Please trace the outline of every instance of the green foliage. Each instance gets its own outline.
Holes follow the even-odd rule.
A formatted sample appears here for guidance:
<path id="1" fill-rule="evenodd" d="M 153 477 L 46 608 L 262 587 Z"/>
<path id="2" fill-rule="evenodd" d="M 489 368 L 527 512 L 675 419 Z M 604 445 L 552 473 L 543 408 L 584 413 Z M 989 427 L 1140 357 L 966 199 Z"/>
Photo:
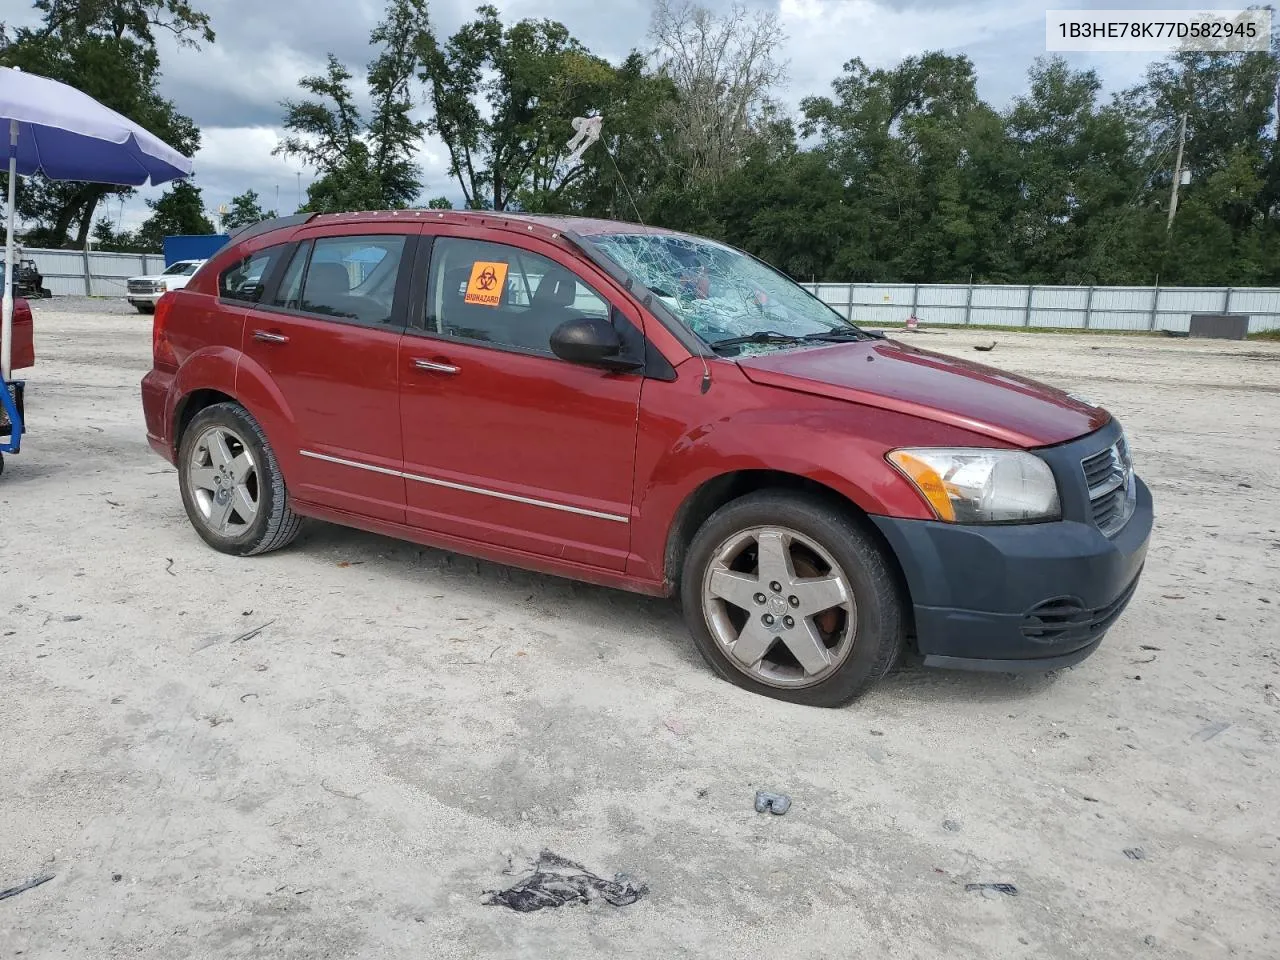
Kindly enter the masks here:
<path id="1" fill-rule="evenodd" d="M 360 114 L 350 83 L 354 75 L 331 53 L 325 74 L 303 78 L 299 84 L 312 98 L 286 102 L 285 128 L 291 132 L 274 152 L 287 157 L 297 157 L 320 173 L 309 189 L 304 211 L 402 209 L 416 198 L 421 187 L 419 166 L 412 160 L 426 126 L 410 116 L 413 105 L 412 81 L 420 63 L 416 32 L 427 17 L 426 0 L 391 0 L 384 19 L 371 34 L 371 43 L 379 45 L 380 53 L 367 68 L 367 78 L 374 105 L 367 123 Z"/>
<path id="2" fill-rule="evenodd" d="M 502 210 L 514 208 L 560 210 L 589 204 L 579 183 L 590 171 L 581 164 L 570 167 L 562 162 L 565 143 L 574 135 L 571 119 L 600 112 L 618 119 L 617 131 L 627 130 L 635 139 L 653 135 L 641 122 L 628 126 L 624 104 L 638 85 L 648 82 L 634 58 L 618 68 L 591 54 L 558 21 L 526 19 L 505 27 L 496 8 L 487 5 L 477 8 L 478 17 L 441 44 L 428 24 L 423 25 L 417 37 L 421 74 L 433 112 L 428 128 L 443 139 L 450 155 L 450 174 L 457 180 L 467 208 Z M 594 201 L 613 191 L 597 178 Z M 565 194 L 576 187 L 578 195 L 572 199 Z M 642 113 L 632 113 L 634 120 L 642 121 Z"/>
<path id="3" fill-rule="evenodd" d="M 231 201 L 229 209 L 222 219 L 223 230 L 228 231 L 251 225 L 277 216 L 276 211 L 264 211 L 261 206 L 259 195 L 254 190 L 248 190 L 243 194 L 236 196 Z"/>
<path id="4" fill-rule="evenodd" d="M 179 235 L 212 234 L 215 228 L 204 213 L 200 190 L 188 181 L 178 181 L 157 200 L 148 200 L 147 205 L 154 212 L 137 230 L 136 241 L 144 250 L 157 251 L 162 249 L 164 237 Z"/>

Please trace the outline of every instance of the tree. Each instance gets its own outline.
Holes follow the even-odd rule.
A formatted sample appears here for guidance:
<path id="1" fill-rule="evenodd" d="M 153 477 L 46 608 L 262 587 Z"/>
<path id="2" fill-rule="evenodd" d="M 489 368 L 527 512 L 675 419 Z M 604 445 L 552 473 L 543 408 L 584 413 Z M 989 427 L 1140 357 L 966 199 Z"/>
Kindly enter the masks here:
<path id="1" fill-rule="evenodd" d="M 371 42 L 381 45 L 381 52 L 366 70 L 374 105 L 367 125 L 363 119 L 351 88 L 352 72 L 330 53 L 325 74 L 305 77 L 299 83 L 313 98 L 286 102 L 285 128 L 291 132 L 275 150 L 278 155 L 297 157 L 320 173 L 309 189 L 305 209 L 323 211 L 403 208 L 416 198 L 421 188 L 419 167 L 412 161 L 425 126 L 409 116 L 413 106 L 410 84 L 419 65 L 414 24 L 426 19 L 426 0 L 391 0 L 385 19 L 372 31 Z"/>
<path id="2" fill-rule="evenodd" d="M 153 28 L 163 29 L 176 38 L 180 45 L 198 48 L 200 42 L 213 43 L 216 36 L 211 28 L 209 15 L 198 11 L 186 0 L 36 0 L 33 6 L 43 14 L 44 23 L 41 32 L 47 35 L 72 35 L 106 31 L 118 41 L 129 34 L 145 45 L 154 48 L 155 40 Z"/>
<path id="3" fill-rule="evenodd" d="M 672 145 L 687 176 L 715 181 L 732 169 L 747 150 L 748 142 L 767 115 L 774 89 L 785 80 L 786 68 L 774 59 L 774 52 L 786 40 L 776 13 L 752 13 L 736 2 L 725 15 L 718 17 L 707 8 L 687 3 L 674 7 L 670 0 L 657 0 L 650 33 L 657 45 L 654 55 L 659 72 L 673 83 L 676 96 L 667 108 L 674 131 Z"/>
<path id="4" fill-rule="evenodd" d="M 177 181 L 157 200 L 148 200 L 147 204 L 153 212 L 137 231 L 137 243 L 146 251 L 156 251 L 161 250 L 165 236 L 211 234 L 215 231 L 213 225 L 205 215 L 200 190 L 188 181 Z"/>
<path id="5" fill-rule="evenodd" d="M 450 174 L 458 180 L 467 208 L 502 210 L 530 203 L 549 202 L 583 171 L 580 164 L 571 169 L 560 163 L 565 144 L 573 135 L 572 118 L 597 113 L 608 103 L 617 78 L 614 67 L 591 54 L 558 21 L 526 19 L 504 28 L 497 8 L 487 5 L 477 8 L 477 19 L 464 25 L 442 45 L 428 24 L 423 24 L 417 39 L 422 78 L 433 113 L 428 129 L 440 135 L 450 154 Z"/>
<path id="6" fill-rule="evenodd" d="M 193 47 L 213 40 L 207 16 L 194 10 L 185 0 L 40 0 L 34 5 L 44 16 L 39 26 L 19 28 L 12 38 L 5 37 L 0 54 L 0 65 L 16 66 L 72 85 L 143 126 L 188 156 L 199 147 L 199 135 L 193 123 L 157 92 L 160 73 L 153 29 L 163 29 L 178 37 L 179 42 Z M 35 224 L 42 243 L 82 247 L 88 237 L 98 205 L 107 195 L 128 196 L 133 190 L 101 184 L 53 182 L 39 176 L 24 180 L 18 198 L 18 214 Z M 75 237 L 67 237 L 74 226 Z"/>
<path id="7" fill-rule="evenodd" d="M 222 226 L 224 230 L 231 230 L 251 225 L 277 216 L 275 211 L 262 211 L 259 195 L 254 190 L 250 190 L 231 199 L 229 212 L 222 218 Z"/>

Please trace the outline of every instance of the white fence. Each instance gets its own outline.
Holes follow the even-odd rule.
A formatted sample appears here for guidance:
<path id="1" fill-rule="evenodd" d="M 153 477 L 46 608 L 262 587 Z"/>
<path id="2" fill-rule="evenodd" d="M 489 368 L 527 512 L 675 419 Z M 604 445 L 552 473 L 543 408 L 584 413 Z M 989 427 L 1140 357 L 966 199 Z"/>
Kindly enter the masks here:
<path id="1" fill-rule="evenodd" d="M 1067 328 L 1130 331 L 1167 330 L 1188 331 L 1192 313 L 1228 313 L 1248 315 L 1250 333 L 1280 329 L 1280 288 L 1119 287 L 907 284 L 840 284 L 824 283 L 805 286 L 854 322 L 866 325 L 901 325 L 913 314 L 924 324 Z"/>
<path id="2" fill-rule="evenodd" d="M 138 254 L 87 252 L 78 250 L 52 250 L 26 247 L 22 252 L 23 259 L 33 259 L 43 278 L 43 284 L 54 295 L 124 296 L 128 277 L 161 272 L 164 268 L 164 257 L 160 254 Z"/>

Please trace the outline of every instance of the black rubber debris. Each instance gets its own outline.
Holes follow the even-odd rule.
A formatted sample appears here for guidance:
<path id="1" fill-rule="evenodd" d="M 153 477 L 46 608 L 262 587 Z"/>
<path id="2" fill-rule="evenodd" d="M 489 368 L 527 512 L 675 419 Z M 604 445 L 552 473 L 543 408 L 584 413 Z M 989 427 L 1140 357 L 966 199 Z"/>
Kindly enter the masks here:
<path id="1" fill-rule="evenodd" d="M 553 908 L 576 903 L 588 903 L 597 898 L 602 899 L 614 906 L 626 906 L 634 903 L 649 892 L 645 885 L 635 883 L 620 873 L 611 881 L 598 877 L 579 864 L 562 857 L 548 850 L 543 850 L 532 866 L 532 873 L 509 888 L 501 891 L 486 891 L 484 905 L 502 905 L 518 912 L 532 912 L 545 908 Z"/>
<path id="2" fill-rule="evenodd" d="M 979 891 L 991 891 L 1011 896 L 1018 896 L 1018 890 L 1014 884 L 1006 883 L 969 883 L 965 885 L 966 892 Z"/>
<path id="3" fill-rule="evenodd" d="M 39 886 L 54 878 L 54 874 L 48 874 L 31 878 L 13 887 L 0 891 L 0 901 L 17 895 Z"/>

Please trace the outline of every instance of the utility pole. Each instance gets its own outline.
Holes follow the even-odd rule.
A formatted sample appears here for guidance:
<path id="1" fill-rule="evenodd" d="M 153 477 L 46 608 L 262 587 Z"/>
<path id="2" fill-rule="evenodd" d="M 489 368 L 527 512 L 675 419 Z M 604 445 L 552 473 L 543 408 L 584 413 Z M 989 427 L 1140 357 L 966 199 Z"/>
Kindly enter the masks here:
<path id="1" fill-rule="evenodd" d="M 300 199 L 301 193 L 301 171 L 296 172 L 297 182 L 295 213 L 300 209 L 301 203 Z"/>
<path id="2" fill-rule="evenodd" d="M 1188 115 L 1185 111 L 1181 121 L 1178 146 L 1173 174 L 1173 179 L 1166 232 L 1171 230 L 1177 208 L 1179 191 L 1182 175 L 1182 164 Z"/>

